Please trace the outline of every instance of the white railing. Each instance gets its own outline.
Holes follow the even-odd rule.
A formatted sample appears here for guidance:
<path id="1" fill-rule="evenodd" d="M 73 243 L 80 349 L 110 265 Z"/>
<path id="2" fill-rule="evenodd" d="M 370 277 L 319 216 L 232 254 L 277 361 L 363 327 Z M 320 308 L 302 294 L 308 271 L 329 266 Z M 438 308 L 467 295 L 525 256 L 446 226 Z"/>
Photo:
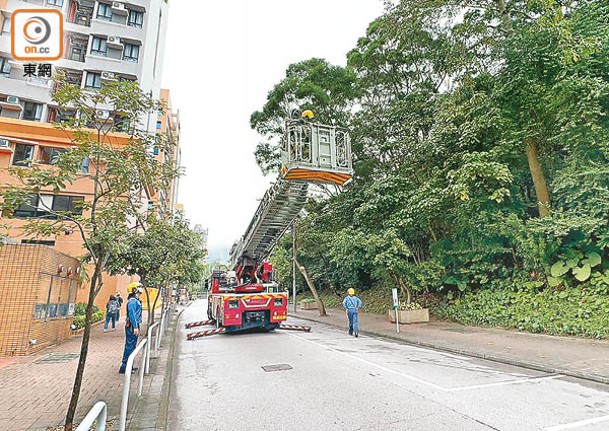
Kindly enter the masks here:
<path id="1" fill-rule="evenodd" d="M 151 351 L 152 339 L 153 329 L 157 328 L 156 342 L 158 341 L 159 335 L 159 323 L 157 322 L 148 327 L 147 338 L 151 342 L 148 342 L 146 347 L 145 374 L 149 373 Z M 155 341 L 155 356 L 158 356 L 158 352 Z"/>
<path id="2" fill-rule="evenodd" d="M 146 338 L 140 342 L 136 348 L 131 354 L 128 359 L 125 371 L 125 379 L 121 409 L 119 423 L 119 431 L 125 431 L 126 427 L 127 414 L 131 381 L 131 376 L 135 357 L 143 347 L 147 346 L 148 339 Z M 144 372 L 147 356 L 147 351 L 145 348 L 142 358 L 140 373 L 140 378 L 138 390 L 138 397 L 141 396 L 143 385 Z"/>
<path id="3" fill-rule="evenodd" d="M 125 378 L 119 423 L 119 431 L 125 431 L 126 425 L 132 371 L 135 358 L 140 351 L 145 347 L 141 362 L 141 369 L 139 377 L 138 398 L 142 394 L 144 375 L 148 373 L 149 369 L 152 338 L 153 329 L 157 328 L 155 342 L 155 356 L 158 356 L 158 349 L 160 348 L 161 342 L 171 316 L 172 307 L 170 306 L 161 311 L 161 320 L 150 326 L 147 333 L 147 337 L 142 340 L 131 354 L 128 359 L 125 371 Z M 76 431 L 88 431 L 95 422 L 97 431 L 105 431 L 107 423 L 107 406 L 105 402 L 99 400 L 88 413 L 76 429 Z"/>
<path id="4" fill-rule="evenodd" d="M 95 422 L 97 431 L 105 431 L 107 422 L 107 406 L 105 402 L 99 400 L 92 408 L 87 414 L 80 424 L 76 429 L 76 431 L 89 431 L 92 426 Z"/>

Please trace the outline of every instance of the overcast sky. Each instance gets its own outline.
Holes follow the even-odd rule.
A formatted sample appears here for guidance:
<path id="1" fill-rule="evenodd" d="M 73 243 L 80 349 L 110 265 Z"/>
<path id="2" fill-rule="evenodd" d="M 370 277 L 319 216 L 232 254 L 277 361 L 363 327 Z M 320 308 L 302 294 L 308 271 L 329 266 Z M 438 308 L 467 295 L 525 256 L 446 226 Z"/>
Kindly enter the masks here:
<path id="1" fill-rule="evenodd" d="M 179 109 L 181 120 L 182 165 L 186 168 L 186 175 L 180 179 L 179 202 L 184 204 L 186 215 L 192 222 L 209 228 L 209 249 L 227 248 L 243 234 L 258 205 L 258 201 L 276 175 L 263 176 L 256 164 L 253 153 L 260 138 L 249 126 L 250 114 L 264 105 L 268 91 L 285 76 L 285 69 L 291 64 L 314 57 L 324 58 L 334 65 L 346 65 L 346 53 L 355 47 L 358 38 L 364 36 L 368 24 L 382 13 L 382 0 L 201 0 L 171 1 L 163 75 L 163 87 L 170 89 L 174 107 Z"/>

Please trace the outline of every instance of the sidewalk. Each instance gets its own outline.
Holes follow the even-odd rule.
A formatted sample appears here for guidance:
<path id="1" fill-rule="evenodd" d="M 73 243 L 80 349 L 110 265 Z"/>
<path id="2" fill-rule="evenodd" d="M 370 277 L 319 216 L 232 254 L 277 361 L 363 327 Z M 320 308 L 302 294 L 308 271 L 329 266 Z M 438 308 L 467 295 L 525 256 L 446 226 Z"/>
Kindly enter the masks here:
<path id="1" fill-rule="evenodd" d="M 0 362 L 0 429 L 15 431 L 44 431 L 49 427 L 63 425 L 72 390 L 82 338 L 82 334 L 73 337 L 62 343 L 29 356 L 3 358 Z M 78 406 L 75 417 L 75 422 L 79 422 L 97 401 L 104 400 L 108 405 L 109 420 L 116 426 L 121 404 L 124 376 L 118 373 L 124 347 L 124 316 L 117 324 L 116 331 L 103 332 L 103 323 L 95 325 L 92 329 L 83 381 Z"/>
<path id="2" fill-rule="evenodd" d="M 609 341 L 532 334 L 507 330 L 465 326 L 460 324 L 434 320 L 423 324 L 400 325 L 400 333 L 396 333 L 396 324 L 389 322 L 388 316 L 361 312 L 359 318 L 361 333 L 389 338 L 410 344 L 481 358 L 551 373 L 557 373 L 606 384 L 609 384 Z M 318 310 L 299 310 L 295 313 L 289 312 L 293 317 L 328 324 L 348 331 L 348 322 L 343 310 L 328 308 L 326 317 L 318 317 Z"/>

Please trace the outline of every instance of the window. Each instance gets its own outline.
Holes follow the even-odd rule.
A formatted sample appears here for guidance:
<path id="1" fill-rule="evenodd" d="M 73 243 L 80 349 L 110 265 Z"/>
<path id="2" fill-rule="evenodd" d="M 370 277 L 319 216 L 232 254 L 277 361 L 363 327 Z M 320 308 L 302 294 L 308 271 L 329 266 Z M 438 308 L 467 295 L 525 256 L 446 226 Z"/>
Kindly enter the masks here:
<path id="1" fill-rule="evenodd" d="M 29 166 L 29 162 L 32 160 L 34 151 L 34 145 L 16 144 L 13 160 L 13 165 L 22 166 Z"/>
<path id="2" fill-rule="evenodd" d="M 85 88 L 94 89 L 100 89 L 101 87 L 101 73 L 87 72 L 87 74 L 85 82 Z"/>
<path id="3" fill-rule="evenodd" d="M 10 74 L 11 66 L 9 62 L 9 59 L 4 57 L 0 57 L 0 74 L 6 75 Z"/>
<path id="4" fill-rule="evenodd" d="M 36 217 L 38 196 L 35 194 L 30 194 L 27 202 L 21 204 L 15 211 L 13 215 L 16 217 Z"/>
<path id="5" fill-rule="evenodd" d="M 156 126 L 156 130 L 161 130 L 162 128 L 162 121 L 157 121 Z"/>
<path id="6" fill-rule="evenodd" d="M 128 43 L 124 45 L 124 47 L 123 60 L 128 61 L 134 62 L 138 62 L 140 45 L 130 44 Z"/>
<path id="7" fill-rule="evenodd" d="M 139 28 L 143 28 L 143 21 L 144 13 L 140 11 L 133 10 L 129 10 L 128 22 L 128 26 Z"/>
<path id="8" fill-rule="evenodd" d="M 40 121 L 42 116 L 43 104 L 39 103 L 29 102 L 25 102 L 23 112 L 23 119 L 33 121 Z"/>
<path id="9" fill-rule="evenodd" d="M 26 239 L 22 239 L 20 244 L 33 244 L 51 246 L 51 247 L 55 246 L 56 242 L 52 240 L 46 240 Z"/>
<path id="10" fill-rule="evenodd" d="M 112 10 L 110 5 L 108 4 L 103 3 L 99 3 L 97 13 L 97 19 L 108 20 L 108 21 L 112 20 Z"/>
<path id="11" fill-rule="evenodd" d="M 11 19 L 9 16 L 3 15 L 0 14 L 0 15 L 2 18 L 2 25 L 0 33 L 10 33 L 11 25 Z"/>
<path id="12" fill-rule="evenodd" d="M 107 56 L 107 48 L 106 39 L 101 38 L 97 37 L 93 37 L 92 41 L 91 50 L 91 54 L 103 56 Z"/>
<path id="13" fill-rule="evenodd" d="M 87 157 L 85 157 L 82 162 L 81 167 L 81 172 L 84 173 L 89 173 L 90 161 L 91 160 Z"/>
<path id="14" fill-rule="evenodd" d="M 37 195 L 39 194 L 30 194 L 27 202 L 20 205 L 15 211 L 13 217 L 29 217 L 55 219 L 55 216 L 49 211 L 71 213 L 77 215 L 81 215 L 83 210 L 84 196 L 51 195 L 47 194 Z"/>
<path id="15" fill-rule="evenodd" d="M 63 7 L 64 0 L 47 0 L 47 5 L 54 6 L 58 7 L 59 8 Z"/>
<path id="16" fill-rule="evenodd" d="M 40 163 L 53 165 L 57 163 L 61 154 L 67 150 L 60 148 L 42 147 L 41 150 Z"/>
<path id="17" fill-rule="evenodd" d="M 76 196 L 54 195 L 52 205 L 52 210 L 58 212 L 68 212 L 74 214 L 81 215 L 82 213 L 84 198 L 83 196 Z"/>

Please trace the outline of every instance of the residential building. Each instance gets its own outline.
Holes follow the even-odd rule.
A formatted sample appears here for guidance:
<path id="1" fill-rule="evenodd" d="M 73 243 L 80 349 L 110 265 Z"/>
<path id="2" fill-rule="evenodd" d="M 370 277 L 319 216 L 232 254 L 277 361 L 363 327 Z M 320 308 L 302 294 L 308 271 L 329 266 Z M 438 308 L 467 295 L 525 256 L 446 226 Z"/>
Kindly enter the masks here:
<path id="1" fill-rule="evenodd" d="M 136 0 L 120 1 L 68 0 L 0 0 L 0 117 L 19 119 L 40 122 L 52 122 L 75 113 L 61 112 L 51 100 L 53 82 L 49 79 L 37 77 L 24 77 L 24 63 L 12 60 L 10 30 L 12 12 L 17 9 L 56 8 L 64 14 L 64 58 L 51 63 L 56 70 L 63 71 L 71 82 L 92 90 L 100 88 L 106 80 L 127 80 L 138 81 L 141 89 L 156 99 L 160 98 L 160 88 L 168 11 L 167 0 Z M 139 119 L 148 131 L 155 131 L 155 119 L 152 115 Z M 117 117 L 115 124 L 120 126 L 121 120 Z"/>
<path id="2" fill-rule="evenodd" d="M 169 89 L 161 89 L 160 99 L 165 107 L 163 111 L 158 113 L 156 128 L 157 132 L 168 136 L 172 143 L 171 148 L 165 149 L 161 149 L 157 148 L 153 149 L 154 154 L 159 162 L 164 163 L 169 163 L 175 169 L 179 169 L 181 165 L 180 126 L 180 119 L 178 110 L 174 112 Z M 156 204 L 158 213 L 161 217 L 172 215 L 177 212 L 178 205 L 177 201 L 178 197 L 179 177 L 176 177 L 172 182 L 167 189 L 158 191 L 154 199 L 153 199 Z M 150 201 L 149 205 L 154 204 Z"/>
<path id="3" fill-rule="evenodd" d="M 12 60 L 10 29 L 12 12 L 18 9 L 56 8 L 62 11 L 64 18 L 64 53 L 62 59 L 52 62 L 53 70 L 64 72 L 69 81 L 85 89 L 95 91 L 109 81 L 118 80 L 137 81 L 141 89 L 156 99 L 165 98 L 170 105 L 168 90 L 161 94 L 160 87 L 168 12 L 167 0 L 93 1 L 89 0 L 0 0 L 0 183 L 14 183 L 15 179 L 8 174 L 9 167 L 24 161 L 51 166 L 63 150 L 72 144 L 64 131 L 57 130 L 51 123 L 77 114 L 71 111 L 61 111 L 51 98 L 54 83 L 50 79 L 24 76 L 25 63 Z M 27 217 L 45 217 L 44 207 L 60 210 L 78 209 L 78 201 L 91 199 L 94 183 L 84 175 L 56 195 L 51 191 L 42 191 L 36 202 L 36 209 L 22 208 L 10 219 L 0 217 L 0 224 L 9 224 L 8 242 L 52 247 L 54 252 L 78 258 L 84 254 L 80 235 L 71 232 L 47 238 L 32 238 L 21 231 Z M 146 115 L 139 119 L 140 126 L 150 132 L 168 132 L 179 138 L 179 117 L 170 110 L 164 115 Z M 142 206 L 162 207 L 165 212 L 173 209 L 177 193 L 177 180 L 167 191 L 142 190 Z M 95 304 L 103 310 L 110 294 L 120 291 L 126 297 L 128 283 L 138 279 L 133 277 L 104 275 L 103 288 L 96 297 Z M 125 145 L 128 139 L 122 132 L 125 120 L 117 116 L 112 123 L 114 130 L 107 135 L 108 144 L 115 146 Z M 88 290 L 83 286 L 70 294 L 68 303 L 87 301 Z M 161 152 L 162 160 L 179 164 L 179 150 L 169 158 Z M 65 330 L 65 325 L 59 325 L 56 336 L 61 338 Z M 2 285 L 3 289 L 21 289 L 16 285 Z M 83 173 L 89 168 L 83 161 Z M 161 130 L 157 129 L 159 119 L 162 124 Z M 9 294 L 3 290 L 0 296 Z M 107 113 L 112 114 L 109 106 Z"/>

